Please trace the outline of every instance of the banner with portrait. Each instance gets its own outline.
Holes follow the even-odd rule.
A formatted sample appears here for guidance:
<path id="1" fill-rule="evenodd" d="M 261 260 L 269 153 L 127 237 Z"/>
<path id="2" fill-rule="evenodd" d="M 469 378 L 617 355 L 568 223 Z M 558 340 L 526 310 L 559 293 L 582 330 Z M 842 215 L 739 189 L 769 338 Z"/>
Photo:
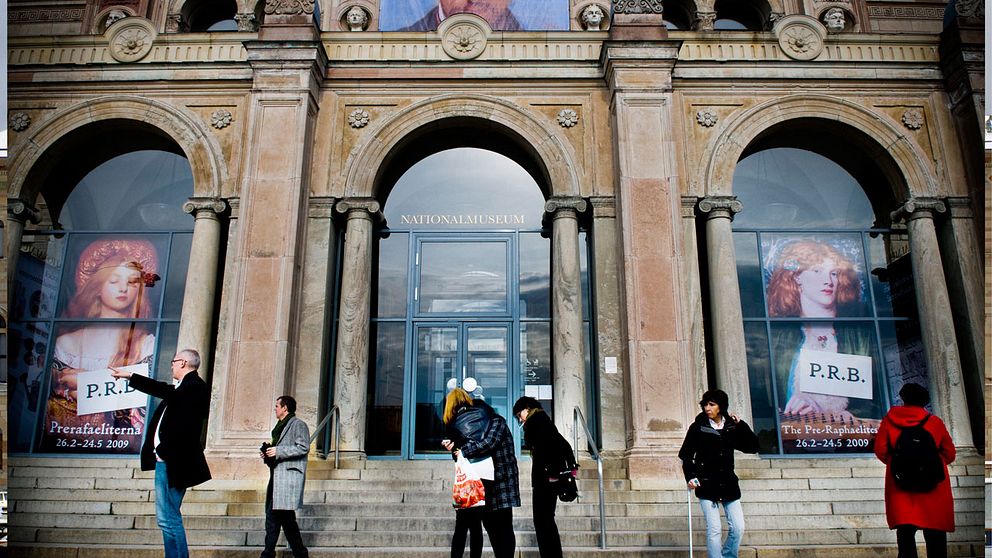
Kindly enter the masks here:
<path id="1" fill-rule="evenodd" d="M 381 0 L 379 26 L 381 31 L 427 31 L 436 30 L 440 22 L 448 16 L 461 13 L 472 13 L 485 19 L 493 30 L 502 31 L 534 31 L 569 30 L 569 3 L 565 0 L 477 0 L 469 3 L 464 0 Z"/>

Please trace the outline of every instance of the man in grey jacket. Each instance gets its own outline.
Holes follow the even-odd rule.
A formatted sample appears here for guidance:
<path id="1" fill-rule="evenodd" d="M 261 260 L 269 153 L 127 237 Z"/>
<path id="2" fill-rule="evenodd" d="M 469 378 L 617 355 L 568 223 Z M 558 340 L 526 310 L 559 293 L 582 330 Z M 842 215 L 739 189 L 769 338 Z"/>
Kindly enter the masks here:
<path id="1" fill-rule="evenodd" d="M 308 551 L 303 542 L 294 511 L 302 506 L 309 445 L 309 430 L 305 422 L 295 416 L 296 402 L 292 396 L 284 395 L 276 399 L 275 414 L 278 421 L 272 432 L 271 444 L 264 444 L 261 456 L 270 468 L 270 480 L 268 484 L 266 497 L 265 546 L 259 558 L 274 558 L 280 527 L 285 533 L 295 558 L 308 558 Z"/>

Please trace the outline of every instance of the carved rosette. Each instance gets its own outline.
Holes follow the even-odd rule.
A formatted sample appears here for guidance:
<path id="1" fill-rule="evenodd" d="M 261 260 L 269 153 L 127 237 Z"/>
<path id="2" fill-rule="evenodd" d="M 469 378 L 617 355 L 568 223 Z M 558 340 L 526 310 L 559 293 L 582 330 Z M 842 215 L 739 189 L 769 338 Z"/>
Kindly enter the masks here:
<path id="1" fill-rule="evenodd" d="M 698 124 L 704 127 L 711 127 L 715 126 L 718 121 L 718 116 L 711 111 L 707 110 L 701 110 L 696 112 L 696 120 Z"/>
<path id="2" fill-rule="evenodd" d="M 919 109 L 913 108 L 915 109 L 909 109 L 904 112 L 901 118 L 903 124 L 910 130 L 918 130 L 923 127 L 924 119 L 923 112 Z"/>
<path id="3" fill-rule="evenodd" d="M 776 22 L 773 32 L 778 39 L 780 48 L 790 58 L 803 61 L 815 59 L 823 52 L 827 31 L 826 27 L 816 19 L 809 16 L 797 15 L 790 15 L 780 19 Z"/>
<path id="4" fill-rule="evenodd" d="M 13 112 L 9 114 L 8 125 L 13 131 L 20 132 L 25 130 L 31 125 L 31 119 L 29 115 L 23 112 Z"/>
<path id="5" fill-rule="evenodd" d="M 298 15 L 305 14 L 312 15 L 314 12 L 314 0 L 265 0 L 264 14 L 290 15 Z"/>
<path id="6" fill-rule="evenodd" d="M 370 115 L 367 110 L 360 108 L 355 108 L 348 116 L 348 122 L 351 127 L 357 129 L 365 127 L 370 122 Z"/>
<path id="7" fill-rule="evenodd" d="M 567 128 L 575 127 L 579 119 L 578 113 L 572 109 L 562 109 L 557 116 L 557 120 L 560 126 Z"/>
<path id="8" fill-rule="evenodd" d="M 451 25 L 446 29 L 442 39 L 442 47 L 449 56 L 457 60 L 470 60 L 479 57 L 485 49 L 487 43 L 486 30 L 474 22 L 465 21 Z"/>
<path id="9" fill-rule="evenodd" d="M 943 201 L 937 198 L 929 197 L 912 197 L 889 215 L 893 223 L 905 220 L 906 222 L 920 218 L 932 218 L 938 213 L 946 213 L 947 207 Z"/>
<path id="10" fill-rule="evenodd" d="M 663 5 L 661 0 L 613 0 L 613 14 L 663 14 Z"/>
<path id="11" fill-rule="evenodd" d="M 142 59 L 151 51 L 154 40 L 157 36 L 157 32 L 153 24 L 148 19 L 137 17 L 129 17 L 119 21 L 108 29 L 105 34 L 108 41 L 111 56 L 119 62 L 124 63 L 136 62 Z"/>
<path id="12" fill-rule="evenodd" d="M 211 115 L 211 125 L 217 129 L 222 129 L 227 127 L 233 122 L 233 116 L 231 112 L 225 109 L 217 109 Z"/>

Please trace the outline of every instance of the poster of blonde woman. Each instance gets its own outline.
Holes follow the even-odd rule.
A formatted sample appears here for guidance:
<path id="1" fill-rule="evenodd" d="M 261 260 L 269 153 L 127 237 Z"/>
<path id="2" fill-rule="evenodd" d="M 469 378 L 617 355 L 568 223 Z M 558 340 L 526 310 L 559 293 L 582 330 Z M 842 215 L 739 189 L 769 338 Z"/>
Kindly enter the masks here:
<path id="1" fill-rule="evenodd" d="M 771 324 L 771 343 L 777 396 L 780 433 L 785 453 L 863 453 L 869 451 L 869 444 L 884 413 L 884 376 L 877 350 L 876 332 L 871 321 L 858 319 L 870 314 L 865 273 L 865 260 L 859 236 L 838 234 L 815 237 L 791 235 L 762 235 L 767 309 Z"/>
<path id="2" fill-rule="evenodd" d="M 155 288 L 159 271 L 158 249 L 150 240 L 139 237 L 107 238 L 96 239 L 81 237 L 76 246 L 70 246 L 59 320 L 56 325 L 54 349 L 50 362 L 50 384 L 40 446 L 42 451 L 57 453 L 108 453 L 135 454 L 139 452 L 145 424 L 147 398 L 129 387 L 124 380 L 115 381 L 110 375 L 110 367 L 123 368 L 147 376 L 151 375 L 155 346 L 154 324 L 140 321 L 155 317 L 162 291 Z"/>

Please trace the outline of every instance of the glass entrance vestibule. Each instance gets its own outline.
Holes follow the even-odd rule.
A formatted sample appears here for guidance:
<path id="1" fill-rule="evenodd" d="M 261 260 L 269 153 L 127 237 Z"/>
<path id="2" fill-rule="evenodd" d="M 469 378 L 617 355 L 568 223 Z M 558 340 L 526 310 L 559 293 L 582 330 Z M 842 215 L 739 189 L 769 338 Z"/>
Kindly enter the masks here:
<path id="1" fill-rule="evenodd" d="M 440 442 L 446 435 L 442 418 L 444 397 L 454 387 L 473 387 L 472 396 L 483 399 L 508 420 L 513 402 L 524 393 L 539 399 L 549 412 L 554 412 L 552 352 L 551 263 L 551 235 L 543 222 L 545 197 L 533 176 L 513 160 L 495 152 L 472 148 L 456 148 L 426 156 L 403 173 L 391 190 L 384 207 L 386 226 L 379 233 L 375 253 L 370 338 L 370 376 L 366 450 L 369 457 L 419 458 L 448 457 Z M 585 233 L 580 231 L 580 257 L 584 306 L 583 335 L 587 349 L 590 330 Z M 586 350 L 587 402 L 596 384 L 591 381 Z"/>

